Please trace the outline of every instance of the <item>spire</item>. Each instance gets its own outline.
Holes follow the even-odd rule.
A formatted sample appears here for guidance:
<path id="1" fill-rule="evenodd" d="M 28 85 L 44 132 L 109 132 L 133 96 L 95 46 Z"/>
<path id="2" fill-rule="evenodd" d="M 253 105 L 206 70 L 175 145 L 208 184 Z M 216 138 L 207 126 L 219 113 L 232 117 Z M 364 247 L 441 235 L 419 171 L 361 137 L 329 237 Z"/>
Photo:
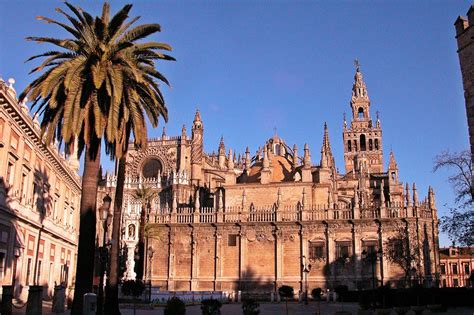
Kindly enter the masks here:
<path id="1" fill-rule="evenodd" d="M 226 154 L 225 150 L 224 139 L 222 135 L 220 142 L 218 150 L 218 160 L 219 166 L 221 169 L 225 168 L 225 161 L 226 159 L 225 154 Z"/>
<path id="2" fill-rule="evenodd" d="M 182 140 L 186 140 L 187 136 L 186 126 L 187 125 L 183 124 L 181 134 L 181 138 Z"/>
<path id="3" fill-rule="evenodd" d="M 234 168 L 234 164 L 235 154 L 234 156 L 233 151 L 230 147 L 229 151 L 228 160 L 228 168 L 229 170 L 233 170 Z"/>
<path id="4" fill-rule="evenodd" d="M 413 200 L 414 206 L 418 206 L 419 202 L 417 190 L 416 185 L 417 184 L 413 183 Z"/>
<path id="5" fill-rule="evenodd" d="M 354 81 L 352 89 L 352 94 L 350 103 L 352 108 L 353 120 L 360 121 L 370 121 L 370 100 L 368 94 L 366 85 L 364 81 L 363 76 L 360 70 L 360 65 L 358 61 L 359 60 L 355 60 L 356 72 L 354 76 Z"/>
<path id="6" fill-rule="evenodd" d="M 393 151 L 391 151 L 389 157 L 389 162 L 388 169 L 393 170 L 398 169 L 397 163 L 396 163 Z"/>
<path id="7" fill-rule="evenodd" d="M 161 137 L 163 140 L 166 139 L 167 135 L 166 132 L 166 127 L 164 126 L 162 130 L 162 136 Z"/>
<path id="8" fill-rule="evenodd" d="M 332 152 L 329 139 L 329 134 L 327 124 L 325 121 L 324 126 L 324 131 L 323 142 L 321 150 L 321 167 L 325 168 L 332 165 L 332 163 L 331 163 L 333 159 Z"/>
<path id="9" fill-rule="evenodd" d="M 267 146 L 265 144 L 263 151 L 264 152 L 263 155 L 263 169 L 264 171 L 269 169 L 269 165 L 268 152 Z"/>
<path id="10" fill-rule="evenodd" d="M 245 158 L 245 168 L 248 172 L 250 169 L 251 162 L 250 157 L 250 152 L 248 147 L 246 147 Z"/>
<path id="11" fill-rule="evenodd" d="M 428 196 L 428 200 L 430 209 L 435 209 L 435 196 L 433 188 L 430 185 L 429 187 Z"/>
<path id="12" fill-rule="evenodd" d="M 366 84 L 365 84 L 362 73 L 360 71 L 360 65 L 358 60 L 357 59 L 355 60 L 356 72 L 354 76 L 354 82 L 352 92 L 352 101 L 359 100 L 370 101 L 368 96 Z"/>
<path id="13" fill-rule="evenodd" d="M 201 117 L 199 109 L 197 109 L 195 115 L 193 123 L 194 121 L 194 123 L 198 122 L 202 122 L 201 119 Z"/>
<path id="14" fill-rule="evenodd" d="M 408 183 L 406 183 L 405 191 L 405 195 L 407 207 L 411 207 L 412 205 L 412 201 L 410 193 L 410 188 Z"/>
<path id="15" fill-rule="evenodd" d="M 218 150 L 218 154 L 221 155 L 225 155 L 225 148 L 224 139 L 222 135 L 221 137 Z"/>
<path id="16" fill-rule="evenodd" d="M 298 148 L 296 144 L 294 144 L 293 149 L 293 167 L 295 168 L 299 166 L 298 152 Z"/>
<path id="17" fill-rule="evenodd" d="M 309 147 L 307 143 L 304 146 L 304 153 L 303 164 L 305 168 L 310 168 L 311 166 L 311 160 L 309 151 Z"/>

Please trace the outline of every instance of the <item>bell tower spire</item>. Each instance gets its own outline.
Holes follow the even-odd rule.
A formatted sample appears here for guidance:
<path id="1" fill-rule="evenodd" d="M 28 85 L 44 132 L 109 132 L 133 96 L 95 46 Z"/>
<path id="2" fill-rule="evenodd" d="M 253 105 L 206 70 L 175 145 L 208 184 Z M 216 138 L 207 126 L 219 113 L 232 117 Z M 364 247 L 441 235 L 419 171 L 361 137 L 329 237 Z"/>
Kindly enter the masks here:
<path id="1" fill-rule="evenodd" d="M 366 168 L 369 173 L 382 173 L 384 169 L 383 162 L 382 139 L 382 130 L 377 116 L 377 123 L 374 124 L 370 115 L 370 99 L 368 95 L 368 90 L 361 71 L 359 60 L 354 60 L 355 68 L 354 82 L 352 88 L 352 93 L 350 101 L 350 105 L 352 112 L 352 120 L 349 127 L 344 129 L 343 133 L 344 147 L 344 156 L 346 173 L 356 173 L 359 171 L 357 167 L 357 161 L 362 157 L 367 160 L 367 166 Z"/>

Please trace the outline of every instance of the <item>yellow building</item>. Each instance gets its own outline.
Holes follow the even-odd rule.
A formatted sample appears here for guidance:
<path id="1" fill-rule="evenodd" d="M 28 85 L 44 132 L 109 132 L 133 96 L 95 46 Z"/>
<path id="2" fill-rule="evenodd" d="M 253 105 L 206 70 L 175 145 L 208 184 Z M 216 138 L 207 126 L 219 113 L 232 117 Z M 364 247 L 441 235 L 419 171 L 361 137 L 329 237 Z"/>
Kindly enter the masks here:
<path id="1" fill-rule="evenodd" d="M 7 83 L 0 78 L 0 285 L 14 285 L 14 296 L 26 301 L 29 285 L 42 285 L 44 297 L 51 296 L 55 284 L 65 284 L 69 295 L 73 284 L 77 251 L 80 194 L 80 179 L 77 174 L 79 162 L 76 158 L 65 159 L 55 146 L 47 146 L 42 143 L 40 135 L 40 126 L 36 117 L 32 118 L 25 103 L 18 103 L 13 79 L 9 79 Z"/>

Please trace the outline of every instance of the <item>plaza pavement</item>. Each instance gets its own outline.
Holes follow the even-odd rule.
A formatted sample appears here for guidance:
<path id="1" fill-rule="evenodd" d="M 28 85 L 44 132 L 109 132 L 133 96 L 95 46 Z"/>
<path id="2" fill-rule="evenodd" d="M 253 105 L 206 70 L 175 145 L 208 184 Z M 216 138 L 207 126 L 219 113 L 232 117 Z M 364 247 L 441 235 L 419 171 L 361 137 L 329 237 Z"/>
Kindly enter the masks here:
<path id="1" fill-rule="evenodd" d="M 355 315 L 357 314 L 358 304 L 354 303 L 331 303 L 321 302 L 320 307 L 320 315 L 333 315 L 335 312 L 343 310 L 348 311 Z M 288 303 L 289 315 L 315 315 L 318 311 L 318 302 L 311 302 L 307 305 L 296 303 Z M 285 303 L 260 303 L 260 315 L 286 315 Z M 243 315 L 241 304 L 225 304 L 221 309 L 221 315 Z M 451 309 L 444 313 L 433 313 L 433 315 L 441 314 L 448 315 L 474 315 L 474 309 L 464 308 L 460 308 L 458 309 Z M 158 307 L 153 310 L 146 310 L 136 309 L 136 315 L 164 315 L 164 307 Z M 200 305 L 186 306 L 186 315 L 201 315 Z M 58 315 L 58 313 L 51 313 L 51 302 L 44 302 L 43 307 L 43 315 Z M 134 315 L 133 309 L 121 309 L 121 315 Z M 14 308 L 13 313 L 15 315 L 21 315 L 25 314 L 25 308 L 19 310 Z M 70 315 L 69 311 L 62 313 L 62 315 Z"/>

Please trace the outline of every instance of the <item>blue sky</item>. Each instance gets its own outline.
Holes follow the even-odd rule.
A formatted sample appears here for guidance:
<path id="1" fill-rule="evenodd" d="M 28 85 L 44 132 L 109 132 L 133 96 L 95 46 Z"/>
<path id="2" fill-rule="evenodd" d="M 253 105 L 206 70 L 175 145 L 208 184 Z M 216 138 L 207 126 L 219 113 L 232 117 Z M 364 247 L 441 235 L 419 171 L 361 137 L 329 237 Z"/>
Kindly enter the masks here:
<path id="1" fill-rule="evenodd" d="M 141 15 L 140 23 L 160 23 L 163 31 L 152 39 L 172 44 L 177 62 L 161 63 L 158 67 L 172 83 L 172 89 L 163 88 L 171 118 L 167 126 L 168 135 L 179 135 L 182 124 L 186 124 L 189 132 L 195 110 L 199 107 L 204 123 L 206 152 L 216 150 L 222 134 L 227 147 L 242 153 L 248 145 L 252 152 L 276 131 L 291 146 L 294 142 L 301 148 L 308 142 L 314 164 L 319 161 L 324 121 L 328 122 L 331 143 L 338 167 L 343 171 L 342 118 L 344 112 L 350 114 L 349 103 L 354 72 L 353 59 L 359 58 L 372 103 L 372 118 L 379 110 L 383 131 L 383 142 L 386 165 L 390 149 L 394 151 L 400 170 L 401 181 L 416 182 L 419 190 L 425 195 L 430 184 L 435 188 L 440 215 L 446 212 L 443 204 L 452 204 L 454 199 L 452 189 L 446 181 L 447 172 L 432 174 L 433 156 L 444 150 L 458 151 L 468 148 L 468 137 L 462 85 L 453 24 L 458 15 L 465 15 L 471 1 L 186 1 L 135 1 L 131 16 Z M 51 48 L 25 41 L 24 37 L 42 35 L 61 37 L 66 35 L 57 27 L 35 20 L 36 15 L 60 18 L 53 9 L 64 6 L 61 1 L 0 1 L 0 76 L 4 78 L 15 77 L 17 92 L 21 91 L 33 77 L 27 74 L 34 64 L 23 62 L 30 56 Z M 93 14 L 100 14 L 101 1 L 72 1 Z M 126 1 L 111 1 L 112 9 L 116 12 Z M 149 132 L 151 138 L 162 134 L 160 128 Z M 442 245 L 450 244 L 446 237 L 441 236 Z"/>

